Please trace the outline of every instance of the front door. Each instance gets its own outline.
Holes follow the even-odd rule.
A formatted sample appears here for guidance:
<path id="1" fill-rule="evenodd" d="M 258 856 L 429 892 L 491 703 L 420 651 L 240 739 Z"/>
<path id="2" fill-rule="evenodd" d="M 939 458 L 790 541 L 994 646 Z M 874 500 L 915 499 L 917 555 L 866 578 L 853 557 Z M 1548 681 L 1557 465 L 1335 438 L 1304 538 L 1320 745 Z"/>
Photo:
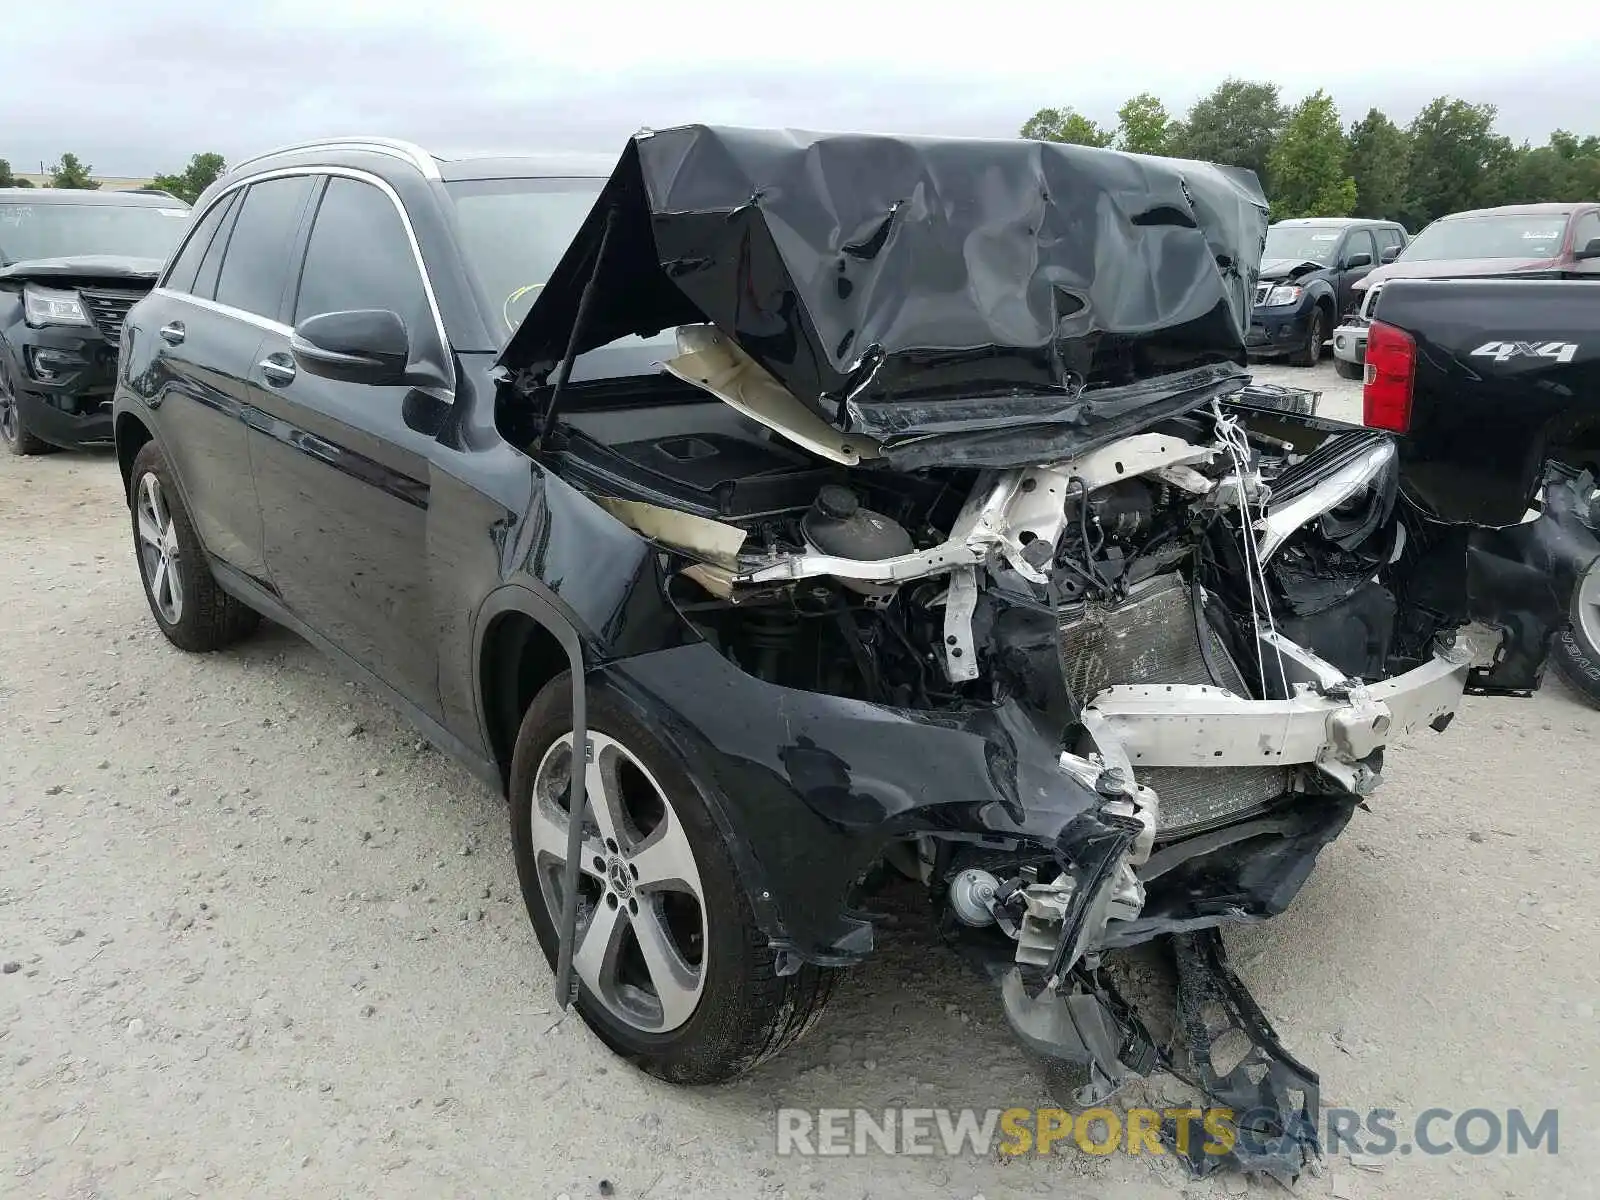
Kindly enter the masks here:
<path id="1" fill-rule="evenodd" d="M 450 398 L 403 387 L 329 381 L 297 367 L 285 331 L 267 336 L 252 375 L 251 457 L 261 509 L 266 560 L 278 593 L 291 611 L 432 717 L 438 718 L 437 647 L 429 585 L 428 518 L 432 458 L 445 452 L 435 437 Z M 322 185 L 291 310 L 291 322 L 328 312 L 387 308 L 403 317 L 415 354 L 444 359 L 444 342 L 397 199 L 375 179 L 334 173 Z"/>
<path id="2" fill-rule="evenodd" d="M 1337 294 L 1338 314 L 1341 318 L 1359 307 L 1359 300 L 1354 291 L 1354 285 L 1372 271 L 1377 263 L 1377 251 L 1372 233 L 1369 229 L 1358 229 L 1350 232 L 1346 237 L 1341 251 L 1337 276 Z"/>

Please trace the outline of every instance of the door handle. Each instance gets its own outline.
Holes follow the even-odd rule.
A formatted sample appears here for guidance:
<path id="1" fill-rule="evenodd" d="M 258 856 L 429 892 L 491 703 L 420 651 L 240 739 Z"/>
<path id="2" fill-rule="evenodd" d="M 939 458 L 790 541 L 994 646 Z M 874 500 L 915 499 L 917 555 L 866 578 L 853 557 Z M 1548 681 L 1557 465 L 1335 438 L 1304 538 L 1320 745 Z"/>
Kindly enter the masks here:
<path id="1" fill-rule="evenodd" d="M 160 328 L 159 335 L 163 340 L 172 345 L 181 344 L 185 339 L 186 333 L 184 324 L 179 321 L 173 321 Z"/>
<path id="2" fill-rule="evenodd" d="M 287 356 L 273 355 L 259 361 L 258 366 L 267 382 L 274 386 L 285 386 L 296 378 L 296 369 L 291 359 L 287 361 Z"/>

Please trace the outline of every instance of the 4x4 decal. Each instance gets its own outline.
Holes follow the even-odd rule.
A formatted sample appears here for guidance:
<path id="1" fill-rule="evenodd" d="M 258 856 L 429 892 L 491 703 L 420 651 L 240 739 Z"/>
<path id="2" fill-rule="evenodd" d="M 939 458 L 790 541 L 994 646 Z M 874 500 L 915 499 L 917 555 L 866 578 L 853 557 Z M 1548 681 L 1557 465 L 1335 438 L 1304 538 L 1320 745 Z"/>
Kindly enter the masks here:
<path id="1" fill-rule="evenodd" d="M 1528 343 L 1530 342 L 1488 341 L 1469 353 L 1474 357 L 1491 357 L 1497 362 L 1504 362 L 1516 357 L 1551 359 L 1559 363 L 1571 363 L 1579 348 L 1578 344 L 1555 341 Z"/>

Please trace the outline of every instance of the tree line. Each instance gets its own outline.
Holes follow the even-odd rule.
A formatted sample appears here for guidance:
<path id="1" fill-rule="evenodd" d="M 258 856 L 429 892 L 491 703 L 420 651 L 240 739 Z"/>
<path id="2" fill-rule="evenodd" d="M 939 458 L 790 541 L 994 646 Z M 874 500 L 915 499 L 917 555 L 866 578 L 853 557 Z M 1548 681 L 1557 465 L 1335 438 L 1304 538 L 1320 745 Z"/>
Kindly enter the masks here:
<path id="1" fill-rule="evenodd" d="M 1169 112 L 1158 97 L 1146 91 L 1121 106 L 1116 126 L 1103 126 L 1071 108 L 1041 108 L 1020 127 L 1022 137 L 1197 159 L 1254 169 L 1271 203 L 1273 217 L 1350 216 L 1397 220 L 1413 231 L 1450 212 L 1514 203 L 1600 199 L 1600 137 L 1555 130 L 1542 146 L 1516 142 L 1495 130 L 1497 107 L 1444 96 L 1434 99 L 1403 127 L 1376 107 L 1345 129 L 1332 97 L 1320 88 L 1293 105 L 1284 102 L 1277 84 L 1229 78 L 1180 116 Z"/>
<path id="2" fill-rule="evenodd" d="M 225 160 L 219 153 L 205 152 L 193 155 L 184 170 L 173 174 L 157 174 L 148 186 L 169 193 L 191 204 L 226 168 Z M 49 182 L 44 186 L 61 189 L 98 190 L 102 183 L 93 177 L 93 166 L 81 161 L 76 154 L 68 152 L 61 155 L 59 161 L 48 169 Z M 15 175 L 8 160 L 0 158 L 0 187 L 33 187 L 32 181 Z"/>

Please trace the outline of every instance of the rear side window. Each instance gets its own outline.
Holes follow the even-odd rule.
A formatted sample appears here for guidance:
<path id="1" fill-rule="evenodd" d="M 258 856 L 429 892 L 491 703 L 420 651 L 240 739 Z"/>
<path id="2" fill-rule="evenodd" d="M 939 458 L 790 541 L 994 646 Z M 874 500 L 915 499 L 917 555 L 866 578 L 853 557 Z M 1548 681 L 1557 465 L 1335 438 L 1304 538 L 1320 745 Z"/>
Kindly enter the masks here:
<path id="1" fill-rule="evenodd" d="M 290 276 L 293 245 L 303 211 L 314 182 L 308 175 L 267 180 L 250 186 L 242 203 L 225 254 L 215 296 L 218 302 L 277 321 L 285 288 Z"/>
<path id="2" fill-rule="evenodd" d="M 1376 256 L 1371 233 L 1366 230 L 1355 230 L 1347 238 L 1341 262 L 1348 263 L 1355 256 L 1363 254 L 1368 255 L 1369 265 L 1375 264 Z"/>
<path id="3" fill-rule="evenodd" d="M 172 290 L 183 292 L 192 292 L 201 263 L 212 243 L 218 229 L 237 201 L 239 192 L 235 190 L 210 208 L 194 228 L 167 275 L 164 286 Z"/>
<path id="4" fill-rule="evenodd" d="M 394 202 L 383 191 L 365 182 L 336 176 L 330 178 L 312 226 L 294 312 L 294 322 L 327 312 L 382 308 L 399 314 L 413 338 L 433 324 L 422 277 L 404 224 Z"/>
<path id="5" fill-rule="evenodd" d="M 1393 227 L 1382 227 L 1377 231 L 1381 250 L 1393 246 L 1403 245 L 1404 239 L 1400 230 Z"/>

